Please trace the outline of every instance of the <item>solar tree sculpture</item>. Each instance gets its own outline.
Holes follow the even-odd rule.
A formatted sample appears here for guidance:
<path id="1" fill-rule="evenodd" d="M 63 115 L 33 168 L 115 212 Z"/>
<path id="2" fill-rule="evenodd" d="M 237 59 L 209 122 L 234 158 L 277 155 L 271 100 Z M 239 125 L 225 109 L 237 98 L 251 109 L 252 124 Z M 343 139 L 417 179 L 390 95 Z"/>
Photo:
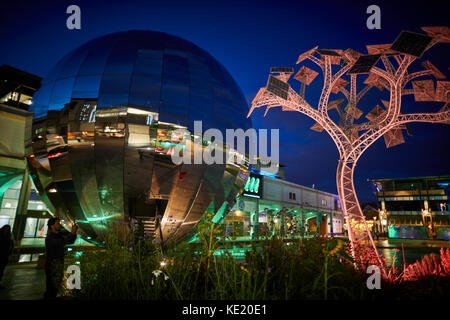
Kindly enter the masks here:
<path id="1" fill-rule="evenodd" d="M 281 106 L 283 111 L 297 111 L 310 117 L 316 122 L 310 129 L 320 132 L 324 130 L 330 135 L 339 151 L 339 162 L 337 167 L 336 182 L 349 236 L 351 252 L 354 257 L 356 248 L 361 246 L 373 250 L 381 267 L 381 259 L 378 254 L 369 229 L 359 204 L 353 181 L 354 171 L 358 160 L 365 151 L 377 140 L 384 136 L 387 149 L 404 142 L 402 130 L 407 129 L 406 124 L 412 122 L 450 123 L 450 111 L 449 104 L 450 82 L 441 80 L 446 78 L 429 60 L 422 63 L 424 70 L 408 73 L 408 67 L 435 44 L 441 42 L 450 42 L 450 29 L 446 27 L 423 27 L 424 34 L 402 31 L 393 44 L 367 45 L 368 54 L 361 54 L 351 49 L 343 50 L 322 50 L 316 47 L 298 56 L 297 64 L 309 60 L 319 67 L 323 73 L 324 83 L 316 109 L 305 98 L 305 88 L 317 77 L 319 73 L 303 65 L 293 77 L 300 82 L 299 92 L 295 91 L 288 82 L 295 68 L 272 68 L 266 87 L 261 88 L 253 100 L 248 117 L 256 108 L 267 106 L 264 117 L 270 108 Z M 415 101 L 439 101 L 445 104 L 437 113 L 421 113 L 401 114 L 402 96 L 414 94 Z M 374 86 L 381 91 L 387 89 L 390 94 L 389 101 L 382 100 L 382 106 L 377 105 L 365 116 L 368 121 L 355 123 L 364 114 L 358 107 L 362 97 Z M 436 90 L 432 79 L 412 81 L 424 76 L 433 76 L 437 79 Z M 357 93 L 357 78 L 364 78 L 364 87 Z M 333 121 L 330 113 L 335 108 L 340 120 Z M 330 101 L 331 93 L 343 95 L 340 99 Z M 345 109 L 340 107 L 347 100 Z M 343 77 L 349 77 L 349 82 Z M 412 85 L 408 88 L 410 81 Z"/>

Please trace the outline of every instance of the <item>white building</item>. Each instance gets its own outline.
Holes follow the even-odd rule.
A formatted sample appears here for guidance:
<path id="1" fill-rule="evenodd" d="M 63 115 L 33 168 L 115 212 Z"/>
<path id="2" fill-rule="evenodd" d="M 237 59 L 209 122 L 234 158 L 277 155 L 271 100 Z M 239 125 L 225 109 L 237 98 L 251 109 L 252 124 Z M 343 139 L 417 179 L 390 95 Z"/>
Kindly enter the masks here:
<path id="1" fill-rule="evenodd" d="M 239 240 L 256 239 L 256 229 L 260 236 L 266 233 L 273 234 L 277 233 L 287 238 L 296 238 L 301 236 L 326 235 L 344 235 L 344 220 L 338 195 L 326 192 L 289 182 L 278 176 L 265 174 L 264 171 L 253 170 L 248 179 L 245 188 L 230 212 L 225 219 L 226 233 L 237 238 Z M 258 211 L 258 222 L 255 218 Z"/>

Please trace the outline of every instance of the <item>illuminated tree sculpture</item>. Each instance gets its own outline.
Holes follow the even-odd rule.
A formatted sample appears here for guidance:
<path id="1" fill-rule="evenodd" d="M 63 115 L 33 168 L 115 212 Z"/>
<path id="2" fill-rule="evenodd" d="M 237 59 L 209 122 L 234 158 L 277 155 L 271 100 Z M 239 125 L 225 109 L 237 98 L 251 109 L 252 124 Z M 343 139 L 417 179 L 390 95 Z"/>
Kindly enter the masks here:
<path id="1" fill-rule="evenodd" d="M 295 91 L 288 82 L 295 68 L 271 68 L 267 86 L 260 89 L 254 99 L 248 117 L 256 108 L 267 106 L 264 117 L 270 108 L 281 106 L 283 111 L 298 111 L 308 116 L 317 122 L 310 128 L 320 132 L 324 130 L 331 136 L 339 151 L 339 160 L 336 177 L 337 187 L 345 218 L 353 256 L 357 245 L 368 245 L 377 251 L 358 201 L 353 181 L 354 169 L 359 158 L 373 143 L 383 136 L 388 148 L 405 142 L 401 130 L 406 129 L 406 124 L 412 122 L 450 123 L 449 95 L 450 91 L 450 82 L 441 80 L 446 77 L 429 60 L 422 63 L 424 70 L 408 74 L 408 69 L 414 61 L 421 57 L 423 53 L 439 42 L 450 42 L 450 29 L 446 27 L 422 27 L 427 35 L 402 31 L 393 44 L 373 45 L 367 46 L 368 54 L 361 54 L 351 49 L 343 50 L 322 50 L 316 47 L 298 56 L 297 64 L 309 60 L 321 68 L 324 78 L 324 82 L 317 108 L 313 108 L 305 99 L 305 87 L 312 82 L 319 73 L 303 65 L 293 77 L 300 82 L 299 92 Z M 415 101 L 438 101 L 446 103 L 437 113 L 424 113 L 402 114 L 401 109 L 402 96 L 414 94 Z M 366 116 L 368 121 L 355 123 L 364 114 L 358 107 L 361 99 L 374 86 L 381 91 L 388 89 L 390 96 L 389 101 L 382 100 L 382 106 L 376 105 Z M 357 94 L 357 80 L 358 74 L 360 79 L 364 77 L 364 88 Z M 435 88 L 433 79 L 415 81 L 411 80 L 430 75 L 438 80 Z M 340 99 L 329 101 L 331 93 L 343 95 Z M 347 101 L 346 107 L 341 109 L 343 101 Z M 336 110 L 337 114 L 330 114 L 332 109 Z M 381 266 L 381 260 L 377 253 L 378 261 Z M 411 89 L 406 87 L 412 81 Z M 331 117 L 340 119 L 334 122 Z M 344 75 L 350 80 L 343 79 Z"/>

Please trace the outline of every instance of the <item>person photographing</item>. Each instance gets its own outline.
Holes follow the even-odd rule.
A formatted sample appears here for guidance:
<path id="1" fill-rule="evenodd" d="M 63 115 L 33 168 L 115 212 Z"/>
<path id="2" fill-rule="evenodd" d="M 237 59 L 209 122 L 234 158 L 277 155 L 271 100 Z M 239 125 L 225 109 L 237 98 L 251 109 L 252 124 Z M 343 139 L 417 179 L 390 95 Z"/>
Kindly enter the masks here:
<path id="1" fill-rule="evenodd" d="M 60 232 L 62 228 L 59 217 L 50 218 L 47 224 L 48 226 L 48 232 L 45 240 L 46 256 L 45 268 L 46 278 L 46 291 L 44 295 L 44 299 L 54 299 L 57 295 L 64 276 L 64 247 L 69 244 L 73 244 L 77 238 L 78 224 L 73 223 L 71 231 L 68 235 L 64 235 Z"/>

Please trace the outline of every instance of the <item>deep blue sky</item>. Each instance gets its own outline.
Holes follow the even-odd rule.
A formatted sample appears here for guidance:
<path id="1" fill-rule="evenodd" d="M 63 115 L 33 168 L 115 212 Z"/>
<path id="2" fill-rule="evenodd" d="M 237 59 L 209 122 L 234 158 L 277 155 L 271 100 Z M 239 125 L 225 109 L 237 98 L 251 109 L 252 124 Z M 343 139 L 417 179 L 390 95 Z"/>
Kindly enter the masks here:
<path id="1" fill-rule="evenodd" d="M 0 38 L 2 43 L 0 53 L 0 64 L 8 64 L 43 77 L 62 56 L 90 39 L 113 32 L 134 29 L 156 30 L 179 36 L 193 42 L 213 55 L 228 69 L 250 102 L 260 87 L 265 86 L 270 66 L 294 66 L 297 55 L 317 45 L 322 48 L 337 49 L 352 48 L 365 54 L 365 44 L 391 43 L 403 29 L 420 33 L 420 26 L 439 25 L 448 25 L 449 8 L 444 1 L 425 1 L 415 4 L 411 1 L 227 1 L 116 1 L 46 1 L 42 0 L 26 1 L 1 1 L 0 8 Z M 362 202 L 376 200 L 366 178 L 382 178 L 449 174 L 450 126 L 439 124 L 412 124 L 413 137 L 406 136 L 406 143 L 389 149 L 385 148 L 383 138 L 376 142 L 360 159 L 356 172 L 355 183 Z M 272 109 L 267 117 L 263 119 L 264 110 L 258 110 L 252 116 L 254 128 L 280 128 L 281 148 L 280 161 L 286 165 L 286 180 L 336 193 L 335 176 L 338 153 L 331 139 L 324 133 L 318 133 L 308 129 L 314 122 L 302 114 Z M 429 59 L 448 76 L 449 44 L 441 44 L 431 49 L 424 58 Z M 82 30 L 67 30 L 66 25 L 66 7 L 74 3 L 81 7 Z M 381 7 L 381 30 L 370 30 L 366 28 L 366 7 L 375 3 Z M 438 106 L 428 103 L 414 103 L 412 99 L 405 99 L 404 110 L 408 112 L 435 111 Z M 308 100 L 316 101 L 322 79 L 318 77 L 307 94 Z M 366 112 L 376 104 L 377 89 L 373 89 L 364 101 Z"/>

